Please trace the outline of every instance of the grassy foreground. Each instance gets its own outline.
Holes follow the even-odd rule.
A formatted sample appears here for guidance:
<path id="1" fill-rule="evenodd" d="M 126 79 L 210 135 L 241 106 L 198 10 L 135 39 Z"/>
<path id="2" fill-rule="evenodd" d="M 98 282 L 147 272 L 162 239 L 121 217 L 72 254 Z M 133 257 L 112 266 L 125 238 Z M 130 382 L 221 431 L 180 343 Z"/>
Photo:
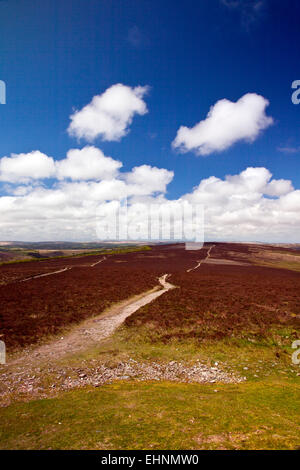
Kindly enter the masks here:
<path id="1" fill-rule="evenodd" d="M 147 342 L 143 329 L 132 331 L 124 326 L 101 347 L 69 358 L 67 363 L 77 366 L 85 362 L 87 366 L 95 361 L 105 363 L 111 367 L 131 357 L 139 361 L 160 361 L 179 360 L 188 363 L 199 359 L 204 362 L 211 363 L 218 361 L 230 370 L 247 377 L 247 382 L 236 384 L 188 384 L 182 383 L 122 381 L 96 388 L 92 387 L 65 392 L 54 398 L 37 400 L 26 403 L 16 403 L 0 410 L 0 449 L 205 449 L 300 449 L 300 389 L 299 366 L 291 365 L 291 350 L 287 345 L 291 343 L 293 332 L 288 330 L 277 331 L 267 340 L 254 342 L 236 338 L 199 344 L 192 342 L 172 342 L 168 344 Z"/>
<path id="2" fill-rule="evenodd" d="M 1 427 L 0 436 L 0 449 L 163 449 L 294 449 L 300 447 L 299 429 L 300 425 L 299 405 L 300 385 L 288 380 L 279 382 L 272 380 L 263 384 L 253 382 L 235 385 L 206 385 L 167 383 L 127 383 L 123 382 L 98 388 L 89 388 L 65 393 L 59 397 L 55 398 L 15 404 L 0 410 Z"/>
<path id="3" fill-rule="evenodd" d="M 286 328 L 269 332 L 268 338 L 228 338 L 224 340 L 198 343 L 193 341 L 172 341 L 167 344 L 149 341 L 149 331 L 143 328 L 133 329 L 122 327 L 101 346 L 64 359 L 57 364 L 79 367 L 84 363 L 86 368 L 101 362 L 112 368 L 120 362 L 133 358 L 138 361 L 154 361 L 165 362 L 173 360 L 192 363 L 199 359 L 209 364 L 216 362 L 223 368 L 247 378 L 246 382 L 234 384 L 204 384 L 161 382 L 120 381 L 100 387 L 89 387 L 61 393 L 55 398 L 42 399 L 24 403 L 18 402 L 0 410 L 0 449 L 151 449 L 212 449 L 300 449 L 300 387 L 299 366 L 291 364 L 291 343 L 294 337 L 294 330 Z"/>

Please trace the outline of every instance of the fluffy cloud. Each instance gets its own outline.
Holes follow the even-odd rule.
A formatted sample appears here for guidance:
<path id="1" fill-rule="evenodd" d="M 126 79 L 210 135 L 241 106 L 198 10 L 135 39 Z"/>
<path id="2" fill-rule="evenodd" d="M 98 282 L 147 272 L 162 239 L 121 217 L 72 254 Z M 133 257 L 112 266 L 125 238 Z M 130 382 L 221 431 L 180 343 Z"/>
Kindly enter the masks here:
<path id="1" fill-rule="evenodd" d="M 207 240 L 282 241 L 299 242 L 300 224 L 300 190 L 295 190 L 290 180 L 274 179 L 267 168 L 247 168 L 239 174 L 227 176 L 223 179 L 213 176 L 203 179 L 191 193 L 183 194 L 178 200 L 167 200 L 166 195 L 166 187 L 173 177 L 173 173 L 163 169 L 142 165 L 127 173 L 118 172 L 113 178 L 96 181 L 75 181 L 65 180 L 56 182 L 50 187 L 23 185 L 13 188 L 7 196 L 0 197 L 0 239 L 47 240 L 51 239 L 80 240 L 97 239 L 97 215 L 100 208 L 111 210 L 118 201 L 128 198 L 131 216 L 140 211 L 141 203 L 156 204 L 158 208 L 163 204 L 169 204 L 175 208 L 185 201 L 204 206 L 205 228 L 205 236 Z M 147 221 L 145 212 L 144 224 L 146 228 Z"/>
<path id="2" fill-rule="evenodd" d="M 54 160 L 43 153 L 39 151 L 33 151 L 29 153 L 13 154 L 9 157 L 4 157 L 0 159 L 0 181 L 4 181 L 12 183 L 18 182 L 22 182 L 26 183 L 33 180 L 49 178 L 55 175 L 55 167 Z"/>
<path id="3" fill-rule="evenodd" d="M 119 171 L 122 163 L 104 155 L 100 150 L 94 147 L 89 146 L 82 149 L 73 149 L 68 152 L 67 158 L 53 163 L 51 167 L 51 175 L 58 178 L 46 186 L 39 181 L 35 181 L 34 185 L 30 184 L 31 178 L 26 179 L 28 175 L 23 168 L 15 167 L 13 172 L 9 175 L 11 183 L 3 186 L 6 196 L 0 197 L 0 239 L 17 239 L 28 240 L 39 239 L 43 240 L 72 239 L 84 240 L 96 238 L 97 211 L 101 203 L 105 205 L 128 198 L 130 200 L 154 196 L 158 202 L 162 198 L 168 184 L 173 177 L 173 172 L 146 165 L 134 168 L 131 172 L 123 173 Z M 49 176 L 50 172 L 39 173 L 40 179 Z M 17 179 L 20 184 L 16 186 Z"/>
<path id="4" fill-rule="evenodd" d="M 174 173 L 173 171 L 169 171 L 165 169 L 160 169 L 156 167 L 152 167 L 148 165 L 143 165 L 138 167 L 134 167 L 131 172 L 127 174 L 125 178 L 127 182 L 136 194 L 151 194 L 156 192 L 160 192 L 164 193 L 166 191 L 166 187 L 171 181 L 173 179 Z"/>
<path id="5" fill-rule="evenodd" d="M 192 202 L 205 204 L 208 210 L 210 208 L 213 210 L 220 209 L 221 213 L 226 207 L 235 208 L 245 208 L 247 204 L 257 203 L 263 199 L 268 199 L 263 196 L 270 195 L 279 197 L 284 194 L 293 192 L 294 188 L 289 180 L 279 180 L 271 179 L 272 175 L 269 170 L 263 167 L 250 167 L 236 175 L 227 175 L 224 180 L 213 176 L 202 180 L 198 186 L 189 194 L 185 196 Z"/>
<path id="6" fill-rule="evenodd" d="M 281 180 L 273 180 L 269 183 L 266 186 L 264 192 L 266 195 L 273 196 L 282 196 L 289 193 L 293 191 L 293 187 L 291 181 L 287 180 L 279 179 Z"/>
<path id="7" fill-rule="evenodd" d="M 72 149 L 68 151 L 66 159 L 56 162 L 57 177 L 61 180 L 62 179 L 69 178 L 73 180 L 100 180 L 113 178 L 121 167 L 122 163 L 107 156 L 105 156 L 101 150 L 93 146 L 87 146 L 82 149 Z"/>
<path id="8" fill-rule="evenodd" d="M 192 193 L 186 195 L 182 197 L 195 204 L 203 204 L 205 208 L 205 231 L 209 238 L 217 240 L 272 241 L 299 241 L 297 232 L 300 228 L 300 191 L 296 191 L 289 180 L 275 180 L 266 168 L 250 168 L 243 171 L 239 175 L 227 176 L 224 180 L 212 177 L 202 180 Z"/>
<path id="9" fill-rule="evenodd" d="M 201 121 L 191 128 L 181 126 L 178 131 L 175 139 L 172 144 L 173 148 L 178 148 L 181 153 L 192 151 L 199 155 L 205 156 L 215 152 L 220 152 L 227 149 L 239 141 L 245 141 L 252 142 L 257 138 L 261 131 L 267 128 L 273 123 L 273 119 L 265 114 L 265 110 L 269 103 L 265 98 L 254 93 L 248 93 L 242 97 L 236 102 L 232 102 L 226 99 L 222 99 L 212 106 L 205 120 Z"/>
<path id="10" fill-rule="evenodd" d="M 0 181 L 4 181 L 10 183 L 28 183 L 34 180 L 41 180 L 52 177 L 60 180 L 69 179 L 76 181 L 85 180 L 104 180 L 114 178 L 122 166 L 121 162 L 105 155 L 101 150 L 93 146 L 87 146 L 81 149 L 72 149 L 67 152 L 67 158 L 55 162 L 52 157 L 50 157 L 38 151 L 34 151 L 27 154 L 14 154 L 10 157 L 3 157 L 0 161 Z M 17 189 L 26 193 L 25 187 Z"/>
<path id="11" fill-rule="evenodd" d="M 134 88 L 120 84 L 116 84 L 107 89 L 103 94 L 94 96 L 91 102 L 80 110 L 70 116 L 71 122 L 68 129 L 69 134 L 78 138 L 83 138 L 90 142 L 94 141 L 96 138 L 100 137 L 105 141 L 118 141 L 128 133 L 128 127 L 131 123 L 135 114 L 144 115 L 147 111 L 146 103 L 142 99 L 148 90 L 147 86 L 142 87 L 138 86 Z"/>

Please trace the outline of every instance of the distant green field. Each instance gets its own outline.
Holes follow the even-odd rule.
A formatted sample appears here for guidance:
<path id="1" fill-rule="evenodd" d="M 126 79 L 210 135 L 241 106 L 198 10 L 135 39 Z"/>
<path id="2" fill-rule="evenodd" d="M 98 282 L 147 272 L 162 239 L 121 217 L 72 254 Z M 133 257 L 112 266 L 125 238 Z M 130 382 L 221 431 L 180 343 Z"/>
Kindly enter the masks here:
<path id="1" fill-rule="evenodd" d="M 57 259 L 74 257 L 91 256 L 102 254 L 115 254 L 128 253 L 138 251 L 150 250 L 151 248 L 146 245 L 139 246 L 131 245 L 113 245 L 111 246 L 107 246 L 96 249 L 91 250 L 86 249 L 77 253 L 56 255 L 51 253 L 44 255 L 46 256 L 40 255 L 39 250 L 33 251 L 29 251 L 24 248 L 10 248 L 6 250 L 0 250 L 1 251 L 8 255 L 12 254 L 12 259 L 5 260 L 5 259 L 1 261 L 1 255 L 0 258 L 0 265 L 36 261 L 40 262 L 51 259 Z"/>

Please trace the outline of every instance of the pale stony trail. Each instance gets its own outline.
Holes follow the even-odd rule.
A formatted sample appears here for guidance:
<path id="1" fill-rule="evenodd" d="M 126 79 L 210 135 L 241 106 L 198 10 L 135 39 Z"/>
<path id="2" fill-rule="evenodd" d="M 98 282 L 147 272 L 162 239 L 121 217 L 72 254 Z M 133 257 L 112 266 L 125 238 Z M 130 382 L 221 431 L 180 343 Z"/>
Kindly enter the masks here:
<path id="1" fill-rule="evenodd" d="M 107 259 L 106 256 L 104 256 L 98 261 L 89 265 L 81 265 L 67 266 L 59 270 L 45 273 L 29 277 L 29 278 L 22 279 L 18 282 L 24 282 L 35 279 L 39 278 L 53 275 L 57 274 L 73 269 L 77 267 L 83 267 L 81 266 L 88 267 L 93 267 Z"/>
<path id="2" fill-rule="evenodd" d="M 11 393 L 32 399 L 33 396 L 48 396 L 50 390 L 64 389 L 64 385 L 60 383 L 60 379 L 65 376 L 66 372 L 71 367 L 61 365 L 60 360 L 66 359 L 67 363 L 70 358 L 78 353 L 84 352 L 100 345 L 102 341 L 110 337 L 125 320 L 129 316 L 142 307 L 175 287 L 167 281 L 168 273 L 159 278 L 159 285 L 147 292 L 130 298 L 115 305 L 96 317 L 91 318 L 72 328 L 64 335 L 40 346 L 26 348 L 11 358 L 7 357 L 7 362 L 4 366 L 0 366 L 0 406 L 7 406 L 11 401 Z M 45 386 L 44 381 L 45 374 L 51 374 L 51 382 L 55 374 L 56 379 L 52 385 Z M 78 386 L 78 381 L 71 381 L 67 388 L 73 388 Z M 84 383 L 79 381 L 79 385 Z"/>
<path id="3" fill-rule="evenodd" d="M 159 278 L 160 285 L 154 288 L 153 290 L 122 302 L 110 308 L 104 313 L 101 314 L 97 317 L 89 318 L 77 326 L 73 327 L 70 332 L 60 338 L 40 346 L 24 351 L 21 357 L 15 358 L 11 361 L 8 360 L 8 366 L 13 365 L 23 365 L 34 362 L 54 361 L 68 355 L 76 353 L 94 346 L 103 340 L 111 336 L 114 332 L 125 320 L 129 316 L 142 307 L 175 287 L 167 281 L 168 274 L 165 274 Z M 160 286 L 163 289 L 158 290 Z"/>
<path id="4" fill-rule="evenodd" d="M 61 273 L 66 271 L 72 269 L 71 267 L 66 267 L 62 269 L 52 272 L 50 272 L 38 275 L 32 276 L 28 278 L 20 280 L 19 282 L 23 282 L 28 281 L 30 280 L 39 278 L 52 275 Z"/>
<path id="5" fill-rule="evenodd" d="M 90 265 L 90 267 L 93 267 L 102 262 L 106 259 L 105 255 L 103 258 L 96 262 Z"/>
<path id="6" fill-rule="evenodd" d="M 194 267 L 187 270 L 186 271 L 186 272 L 190 272 L 197 269 L 197 268 L 201 266 L 201 264 L 207 261 L 210 256 L 210 255 L 212 248 L 216 245 L 212 245 L 207 252 L 207 256 L 203 259 L 199 261 L 197 261 L 198 264 Z"/>
<path id="7" fill-rule="evenodd" d="M 160 285 L 149 291 L 119 303 L 96 317 L 91 318 L 74 327 L 66 334 L 59 339 L 55 339 L 41 346 L 23 349 L 19 354 L 12 358 L 7 358 L 7 364 L 0 367 L 0 406 L 7 406 L 15 400 L 23 400 L 28 401 L 39 398 L 46 398 L 54 395 L 58 392 L 89 385 L 97 387 L 118 380 L 167 380 L 183 382 L 213 383 L 217 382 L 228 383 L 234 383 L 246 380 L 218 367 L 216 363 L 213 367 L 198 361 L 192 365 L 188 365 L 174 361 L 168 363 L 160 362 L 138 362 L 131 357 L 112 366 L 104 364 L 100 357 L 87 364 L 85 360 L 79 357 L 73 366 L 69 359 L 76 358 L 77 353 L 87 352 L 100 345 L 102 341 L 110 337 L 121 324 L 132 314 L 144 306 L 170 290 L 176 287 L 167 281 L 168 273 L 159 278 Z"/>

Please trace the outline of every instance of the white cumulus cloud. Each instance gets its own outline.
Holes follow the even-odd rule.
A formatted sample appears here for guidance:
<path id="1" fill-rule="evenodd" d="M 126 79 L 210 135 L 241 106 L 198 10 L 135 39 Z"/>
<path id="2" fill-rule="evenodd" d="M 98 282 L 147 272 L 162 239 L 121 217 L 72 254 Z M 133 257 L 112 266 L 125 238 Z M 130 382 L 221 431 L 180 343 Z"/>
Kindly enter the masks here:
<path id="1" fill-rule="evenodd" d="M 220 100 L 213 106 L 210 109 L 206 119 L 201 121 L 191 128 L 185 126 L 181 126 L 178 131 L 175 139 L 172 143 L 173 148 L 177 148 L 182 153 L 192 151 L 199 155 L 205 156 L 215 152 L 220 152 L 227 149 L 239 141 L 246 141 L 251 142 L 255 140 L 261 132 L 273 123 L 273 118 L 266 115 L 265 110 L 269 103 L 265 98 L 254 93 L 247 93 L 236 102 L 225 99 Z"/>
<path id="2" fill-rule="evenodd" d="M 105 141 L 118 141 L 128 133 L 128 128 L 132 121 L 135 114 L 143 115 L 148 113 L 146 103 L 142 100 L 148 90 L 148 86 L 138 86 L 134 88 L 119 83 L 112 86 L 106 90 L 103 94 L 94 96 L 91 102 L 81 109 L 70 116 L 71 122 L 68 129 L 69 134 L 80 139 L 83 138 L 90 142 L 94 141 L 98 137 Z"/>
<path id="3" fill-rule="evenodd" d="M 134 189 L 133 192 L 137 194 L 151 194 L 157 192 L 166 192 L 166 187 L 172 180 L 175 172 L 164 169 L 160 169 L 156 167 L 152 167 L 148 165 L 141 165 L 133 168 L 131 172 L 126 174 L 126 180 L 130 187 Z"/>
<path id="4" fill-rule="evenodd" d="M 96 180 L 109 179 L 113 178 L 121 167 L 122 163 L 110 157 L 104 155 L 104 153 L 99 149 L 93 146 L 87 146 L 81 149 L 72 149 L 67 152 L 67 158 L 57 162 L 56 163 L 57 176 L 59 180 L 69 178 L 73 180 Z"/>
<path id="5" fill-rule="evenodd" d="M 275 179 L 270 182 L 267 185 L 264 192 L 266 195 L 273 196 L 282 196 L 289 193 L 293 190 L 293 186 L 290 180 L 283 180 L 285 179 L 275 180 Z"/>
<path id="6" fill-rule="evenodd" d="M 105 155 L 100 149 L 93 146 L 86 146 L 81 149 L 70 149 L 67 153 L 66 158 L 56 161 L 52 158 L 39 151 L 33 151 L 27 154 L 13 154 L 9 157 L 4 157 L 0 159 L 0 180 L 9 183 L 23 183 L 27 184 L 31 181 L 36 180 L 43 180 L 51 177 L 59 180 L 70 179 L 74 181 L 87 180 L 107 180 L 115 177 L 122 166 L 121 162 Z M 16 189 L 19 191 L 27 192 L 26 187 Z"/>
<path id="7" fill-rule="evenodd" d="M 11 182 L 9 183 L 22 182 L 26 183 L 33 180 L 49 178 L 55 175 L 55 164 L 53 158 L 50 157 L 41 152 L 36 150 L 29 153 L 13 154 L 9 157 L 4 157 L 0 159 L 0 181 Z"/>
<path id="8" fill-rule="evenodd" d="M 300 191 L 294 190 L 290 180 L 278 180 L 272 179 L 272 174 L 265 168 L 254 168 L 250 167 L 236 175 L 228 175 L 224 180 L 214 177 L 210 177 L 203 180 L 191 193 L 182 197 L 195 204 L 203 204 L 205 209 L 205 232 L 208 238 L 217 240 L 254 241 L 287 241 L 294 242 L 299 241 L 297 232 L 300 228 Z"/>
<path id="9" fill-rule="evenodd" d="M 165 169 L 143 165 L 125 173 L 117 172 L 113 178 L 101 180 L 71 181 L 67 179 L 55 182 L 49 187 L 26 184 L 7 186 L 7 195 L 0 197 L 0 239 L 15 240 L 97 240 L 97 211 L 102 208 L 110 210 L 117 202 L 127 197 L 131 216 L 138 211 L 141 203 L 156 204 L 158 211 L 161 204 L 180 205 L 184 200 L 194 204 L 200 204 L 204 207 L 205 233 L 206 240 L 264 241 L 299 242 L 300 224 L 300 190 L 294 190 L 291 180 L 275 179 L 267 168 L 248 167 L 241 173 L 220 178 L 213 176 L 201 180 L 191 193 L 183 194 L 177 199 L 171 200 L 166 197 L 167 184 L 173 179 L 173 172 Z M 147 227 L 147 213 L 141 213 L 141 224 Z"/>

